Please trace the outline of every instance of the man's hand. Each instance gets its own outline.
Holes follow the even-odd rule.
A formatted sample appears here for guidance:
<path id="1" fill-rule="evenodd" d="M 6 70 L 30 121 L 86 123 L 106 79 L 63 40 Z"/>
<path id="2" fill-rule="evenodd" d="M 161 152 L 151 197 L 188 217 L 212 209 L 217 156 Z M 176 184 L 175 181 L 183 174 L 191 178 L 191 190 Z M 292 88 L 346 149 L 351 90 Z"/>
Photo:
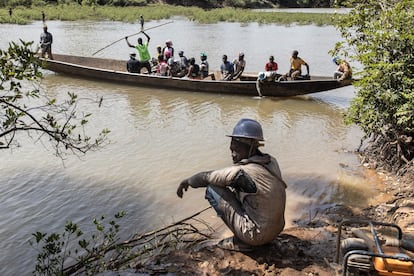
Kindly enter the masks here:
<path id="1" fill-rule="evenodd" d="M 187 191 L 189 186 L 193 187 L 191 188 L 196 188 L 205 187 L 209 184 L 207 180 L 207 176 L 209 172 L 200 172 L 182 181 L 179 186 L 177 190 L 177 196 L 181 198 L 182 198 L 184 191 Z"/>
<path id="2" fill-rule="evenodd" d="M 184 191 L 187 191 L 189 186 L 188 179 L 186 179 L 182 181 L 179 186 L 177 190 L 177 196 L 181 198 L 182 198 Z"/>

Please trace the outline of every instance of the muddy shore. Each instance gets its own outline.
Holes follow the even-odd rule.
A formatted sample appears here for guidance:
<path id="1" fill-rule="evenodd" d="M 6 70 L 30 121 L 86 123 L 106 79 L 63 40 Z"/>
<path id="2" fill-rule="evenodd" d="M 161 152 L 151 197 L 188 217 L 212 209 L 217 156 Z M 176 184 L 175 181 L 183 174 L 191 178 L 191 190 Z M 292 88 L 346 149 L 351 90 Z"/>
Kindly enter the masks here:
<path id="1" fill-rule="evenodd" d="M 383 193 L 389 194 L 388 200 L 361 210 L 355 210 L 350 206 L 338 206 L 328 210 L 324 213 L 319 215 L 311 221 L 300 223 L 298 227 L 285 229 L 279 237 L 270 244 L 263 246 L 252 252 L 245 253 L 223 250 L 214 246 L 205 247 L 201 249 L 189 248 L 172 252 L 165 256 L 160 256 L 151 260 L 144 266 L 136 268 L 138 272 L 153 275 L 167 274 L 180 275 L 287 275 L 291 276 L 300 275 L 340 275 L 342 265 L 335 263 L 337 231 L 339 223 L 344 219 L 363 219 L 397 224 L 403 230 L 403 238 L 414 241 L 414 174 L 403 177 L 397 177 L 384 173 L 378 172 L 383 181 L 385 189 Z"/>

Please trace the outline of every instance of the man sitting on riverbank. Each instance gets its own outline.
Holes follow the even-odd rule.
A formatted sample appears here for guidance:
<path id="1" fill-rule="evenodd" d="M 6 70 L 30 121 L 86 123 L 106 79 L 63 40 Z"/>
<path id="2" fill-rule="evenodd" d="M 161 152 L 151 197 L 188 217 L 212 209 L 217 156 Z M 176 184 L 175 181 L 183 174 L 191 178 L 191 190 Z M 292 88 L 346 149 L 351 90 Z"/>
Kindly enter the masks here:
<path id="1" fill-rule="evenodd" d="M 254 247 L 268 243 L 275 239 L 283 229 L 285 224 L 284 216 L 286 196 L 286 185 L 282 178 L 278 163 L 274 157 L 263 153 L 258 149 L 264 139 L 261 126 L 257 121 L 250 119 L 241 119 L 234 128 L 232 134 L 228 135 L 231 139 L 230 149 L 234 165 L 223 169 L 198 173 L 182 181 L 177 190 L 177 194 L 181 199 L 184 192 L 190 187 L 195 188 L 206 187 L 206 198 L 219 216 L 235 235 L 220 241 L 217 245 L 224 249 L 239 251 L 252 251 Z"/>

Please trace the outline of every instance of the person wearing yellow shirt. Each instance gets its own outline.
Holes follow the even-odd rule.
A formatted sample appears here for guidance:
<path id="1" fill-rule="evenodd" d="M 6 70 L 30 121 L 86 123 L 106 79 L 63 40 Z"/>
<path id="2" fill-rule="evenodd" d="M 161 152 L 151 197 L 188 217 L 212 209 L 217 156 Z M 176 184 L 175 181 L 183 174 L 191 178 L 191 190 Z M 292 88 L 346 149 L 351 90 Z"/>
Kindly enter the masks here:
<path id="1" fill-rule="evenodd" d="M 307 72 L 304 79 L 308 79 L 310 73 L 309 66 L 303 59 L 298 56 L 298 51 L 294 50 L 290 59 L 290 62 L 291 66 L 289 72 L 281 77 L 279 80 L 287 80 L 287 76 L 291 78 L 291 80 L 295 80 L 299 79 L 300 76 L 302 76 L 302 66 L 306 66 Z"/>

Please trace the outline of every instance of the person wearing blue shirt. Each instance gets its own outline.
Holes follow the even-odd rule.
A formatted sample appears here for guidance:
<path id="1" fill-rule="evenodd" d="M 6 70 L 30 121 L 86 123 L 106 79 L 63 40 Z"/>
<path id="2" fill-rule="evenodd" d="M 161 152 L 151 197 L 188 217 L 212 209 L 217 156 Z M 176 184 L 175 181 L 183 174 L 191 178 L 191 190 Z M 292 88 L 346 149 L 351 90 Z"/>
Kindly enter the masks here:
<path id="1" fill-rule="evenodd" d="M 221 75 L 221 80 L 232 80 L 232 79 L 234 72 L 234 67 L 233 63 L 229 62 L 227 59 L 227 55 L 223 55 L 222 60 L 223 62 L 220 67 Z"/>

